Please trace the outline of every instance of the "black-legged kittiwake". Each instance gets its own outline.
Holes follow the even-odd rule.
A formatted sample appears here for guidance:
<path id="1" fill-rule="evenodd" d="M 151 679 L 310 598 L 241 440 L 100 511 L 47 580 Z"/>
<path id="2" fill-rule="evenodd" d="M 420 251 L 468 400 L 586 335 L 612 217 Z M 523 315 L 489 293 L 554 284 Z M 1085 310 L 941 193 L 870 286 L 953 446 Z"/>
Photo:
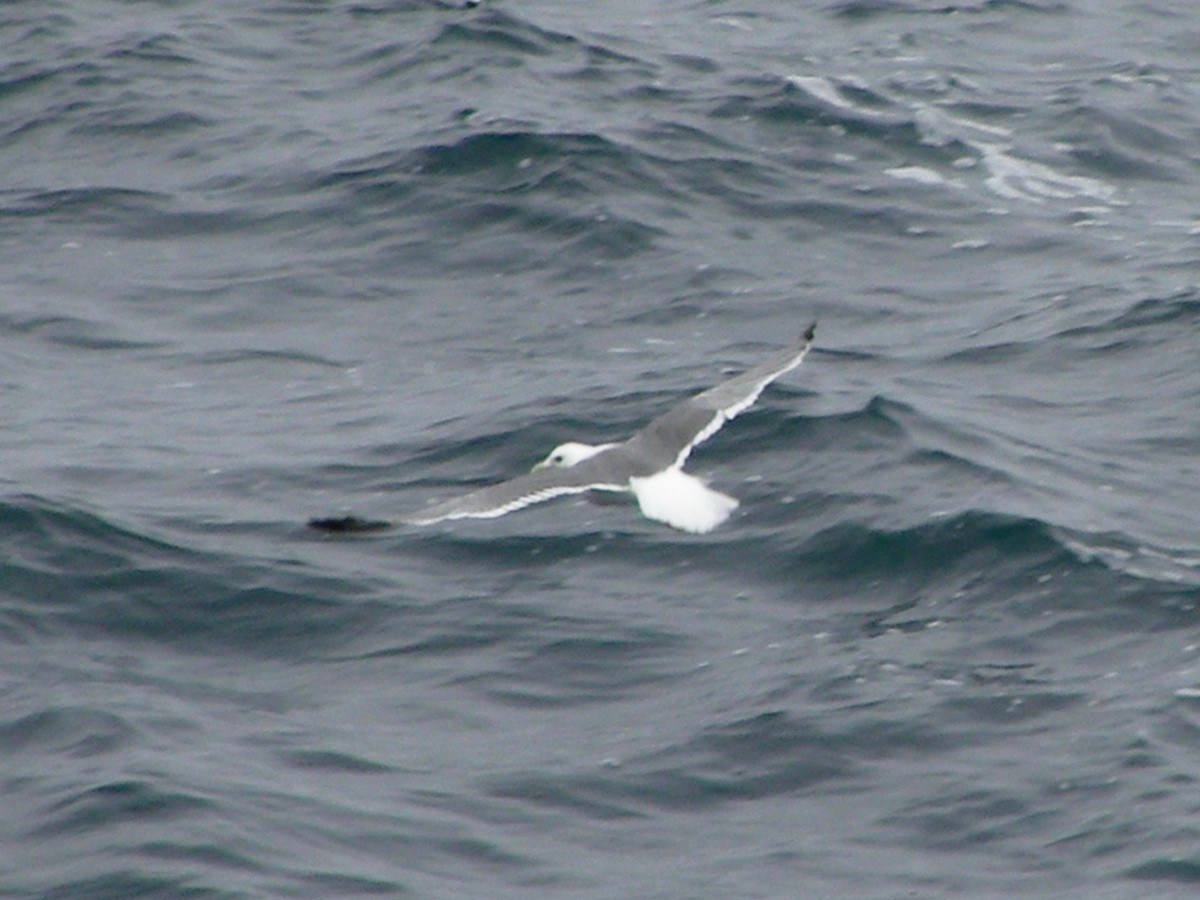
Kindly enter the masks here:
<path id="1" fill-rule="evenodd" d="M 725 521 L 739 502 L 681 470 L 693 448 L 754 403 L 766 386 L 801 363 L 812 344 L 816 323 L 811 324 L 796 343 L 753 368 L 684 401 L 658 417 L 626 441 L 595 446 L 576 442 L 562 443 L 527 474 L 448 500 L 402 518 L 397 524 L 426 525 L 451 519 L 496 517 L 554 497 L 596 491 L 633 493 L 643 515 L 687 532 L 706 533 Z M 366 531 L 389 527 L 392 523 L 350 516 L 310 520 L 309 525 L 319 530 L 341 532 Z"/>

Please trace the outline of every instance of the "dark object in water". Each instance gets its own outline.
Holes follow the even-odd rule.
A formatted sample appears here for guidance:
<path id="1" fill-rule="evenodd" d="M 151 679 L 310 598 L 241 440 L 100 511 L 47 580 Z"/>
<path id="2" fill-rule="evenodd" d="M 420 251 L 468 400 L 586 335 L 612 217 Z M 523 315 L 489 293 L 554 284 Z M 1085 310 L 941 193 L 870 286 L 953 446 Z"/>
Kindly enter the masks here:
<path id="1" fill-rule="evenodd" d="M 367 519 L 349 515 L 338 517 L 314 518 L 307 522 L 308 528 L 328 533 L 358 533 L 380 531 L 392 527 L 392 523 L 385 520 Z"/>

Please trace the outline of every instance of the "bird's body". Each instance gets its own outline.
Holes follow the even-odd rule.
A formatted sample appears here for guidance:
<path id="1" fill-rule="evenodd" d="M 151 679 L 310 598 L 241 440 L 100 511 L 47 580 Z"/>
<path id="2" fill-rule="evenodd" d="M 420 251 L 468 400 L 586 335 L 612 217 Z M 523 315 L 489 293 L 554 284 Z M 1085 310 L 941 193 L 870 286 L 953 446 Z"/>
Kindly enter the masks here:
<path id="1" fill-rule="evenodd" d="M 459 518 L 493 518 L 557 496 L 596 491 L 633 493 L 644 516 L 688 532 L 706 533 L 725 521 L 739 503 L 681 470 L 692 449 L 753 403 L 768 384 L 800 364 L 812 343 L 815 322 L 794 346 L 776 354 L 762 364 L 676 405 L 624 442 L 594 446 L 570 441 L 557 447 L 529 473 L 441 503 L 401 519 L 404 524 L 423 525 Z M 350 518 L 312 520 L 309 525 L 325 531 L 372 530 L 389 524 Z"/>

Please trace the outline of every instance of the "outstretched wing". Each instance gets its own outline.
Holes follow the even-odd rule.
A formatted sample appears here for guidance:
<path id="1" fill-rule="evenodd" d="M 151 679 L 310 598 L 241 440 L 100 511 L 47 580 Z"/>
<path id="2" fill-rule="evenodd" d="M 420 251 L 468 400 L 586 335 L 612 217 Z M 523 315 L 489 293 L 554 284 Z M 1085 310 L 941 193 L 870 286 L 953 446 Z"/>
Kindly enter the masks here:
<path id="1" fill-rule="evenodd" d="M 416 525 L 426 525 L 445 520 L 464 518 L 494 518 L 530 505 L 566 495 L 583 493 L 590 490 L 629 491 L 628 479 L 622 481 L 614 476 L 605 451 L 568 468 L 552 468 L 540 469 L 497 484 L 486 487 L 406 516 L 400 522 Z"/>
<path id="2" fill-rule="evenodd" d="M 648 460 L 660 470 L 670 465 L 682 466 L 693 448 L 711 436 L 730 420 L 753 404 L 768 384 L 801 364 L 812 343 L 816 325 L 814 321 L 794 345 L 775 354 L 759 365 L 686 400 L 655 419 L 621 446 L 635 457 Z"/>

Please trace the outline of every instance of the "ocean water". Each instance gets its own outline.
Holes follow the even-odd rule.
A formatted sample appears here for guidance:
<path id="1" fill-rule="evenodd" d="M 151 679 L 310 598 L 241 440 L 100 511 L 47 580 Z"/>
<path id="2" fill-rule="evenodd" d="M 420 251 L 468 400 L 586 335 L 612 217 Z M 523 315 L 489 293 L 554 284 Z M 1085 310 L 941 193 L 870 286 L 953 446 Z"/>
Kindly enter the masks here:
<path id="1" fill-rule="evenodd" d="M 811 3 L 332 0 L 104 2 L 28 0 L 0 5 L 0 890 L 2 898 L 256 897 L 689 898 L 1192 897 L 1200 887 L 1200 287 L 1200 21 L 1190 0 L 833 0 Z M 814 317 L 821 323 L 809 358 L 694 454 L 688 468 L 742 501 L 732 520 L 708 536 L 686 535 L 642 518 L 633 507 L 562 500 L 497 519 L 336 538 L 304 529 L 310 515 L 394 515 L 522 471 L 562 440 L 619 440 L 674 403 L 786 345 Z"/>

